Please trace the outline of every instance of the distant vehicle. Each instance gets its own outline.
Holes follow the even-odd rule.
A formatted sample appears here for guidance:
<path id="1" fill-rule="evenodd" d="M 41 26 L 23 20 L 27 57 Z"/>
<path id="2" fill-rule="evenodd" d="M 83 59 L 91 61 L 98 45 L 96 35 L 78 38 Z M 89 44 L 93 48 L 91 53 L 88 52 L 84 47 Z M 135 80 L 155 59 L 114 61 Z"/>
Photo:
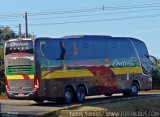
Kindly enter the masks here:
<path id="1" fill-rule="evenodd" d="M 42 102 L 46 100 L 64 99 L 65 102 L 69 103 L 76 100 L 81 102 L 85 100 L 85 96 L 102 95 L 110 96 L 115 93 L 122 93 L 125 95 L 137 95 L 139 90 L 150 90 L 152 87 L 151 67 L 151 63 L 147 49 L 145 43 L 137 39 L 125 37 L 98 36 L 83 35 L 85 36 L 74 36 L 59 38 L 49 38 L 23 39 L 14 39 L 10 40 L 5 43 L 5 65 L 6 85 L 6 89 L 8 97 L 12 99 L 31 99 L 37 102 Z"/>

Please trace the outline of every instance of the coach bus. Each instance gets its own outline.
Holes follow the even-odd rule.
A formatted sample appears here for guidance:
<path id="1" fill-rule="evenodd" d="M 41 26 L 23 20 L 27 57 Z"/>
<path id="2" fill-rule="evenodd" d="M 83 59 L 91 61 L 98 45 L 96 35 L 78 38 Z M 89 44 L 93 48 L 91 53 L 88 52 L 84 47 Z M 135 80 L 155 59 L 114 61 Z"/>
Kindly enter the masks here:
<path id="1" fill-rule="evenodd" d="M 43 102 L 44 100 L 53 101 L 51 100 L 62 99 L 68 103 L 72 102 L 74 100 L 80 101 L 80 102 L 84 101 L 86 96 L 99 95 L 103 95 L 110 96 L 115 93 L 122 93 L 125 95 L 129 95 L 133 96 L 137 95 L 139 90 L 150 90 L 152 87 L 152 75 L 151 77 L 152 65 L 149 56 L 147 48 L 144 42 L 140 40 L 132 38 L 124 37 L 117 37 L 94 35 L 83 35 L 81 36 L 69 36 L 61 38 L 48 38 L 44 37 L 33 39 L 13 39 L 6 41 L 5 46 L 5 54 L 4 58 L 5 62 L 6 90 L 8 97 L 12 99 L 29 99 L 34 100 L 37 102 Z"/>

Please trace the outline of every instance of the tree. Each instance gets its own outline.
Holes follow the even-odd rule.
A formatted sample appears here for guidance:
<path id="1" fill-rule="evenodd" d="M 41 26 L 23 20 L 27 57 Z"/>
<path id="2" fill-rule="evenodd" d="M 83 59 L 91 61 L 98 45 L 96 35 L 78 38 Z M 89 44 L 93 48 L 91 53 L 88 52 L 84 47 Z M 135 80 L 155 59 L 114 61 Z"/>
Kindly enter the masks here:
<path id="1" fill-rule="evenodd" d="M 3 55 L 4 47 L 4 43 L 5 41 L 10 39 L 13 38 L 17 38 L 17 36 L 15 32 L 11 29 L 9 27 L 5 27 L 1 26 L 0 29 L 0 64 L 3 60 Z M 1 67 L 2 67 L 2 66 L 1 65 Z"/>
<path id="2" fill-rule="evenodd" d="M 0 35 L 1 45 L 2 43 L 3 42 L 12 38 L 17 38 L 17 36 L 15 32 L 11 29 L 8 27 L 0 27 Z"/>
<path id="3" fill-rule="evenodd" d="M 153 80 L 152 78 L 152 85 L 153 89 L 160 89 L 160 59 L 157 60 L 157 65 L 156 69 L 153 69 L 152 76 Z"/>

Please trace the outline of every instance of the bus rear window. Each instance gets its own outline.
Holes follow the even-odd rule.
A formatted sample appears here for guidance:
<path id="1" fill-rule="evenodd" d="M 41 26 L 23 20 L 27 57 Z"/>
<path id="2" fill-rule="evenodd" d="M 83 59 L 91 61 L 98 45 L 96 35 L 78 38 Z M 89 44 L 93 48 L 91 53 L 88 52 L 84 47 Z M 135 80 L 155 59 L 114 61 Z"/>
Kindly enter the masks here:
<path id="1" fill-rule="evenodd" d="M 33 54 L 33 41 L 28 40 L 24 40 L 22 41 L 11 41 L 6 43 L 6 52 L 5 53 L 6 55 L 16 53 L 22 53 L 20 52 L 25 53 Z"/>

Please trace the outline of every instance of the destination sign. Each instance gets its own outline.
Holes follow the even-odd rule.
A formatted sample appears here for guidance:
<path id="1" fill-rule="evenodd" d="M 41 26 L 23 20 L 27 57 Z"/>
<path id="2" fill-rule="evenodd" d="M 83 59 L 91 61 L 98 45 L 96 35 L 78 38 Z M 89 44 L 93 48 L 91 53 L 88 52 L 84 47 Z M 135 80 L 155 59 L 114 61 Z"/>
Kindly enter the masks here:
<path id="1" fill-rule="evenodd" d="M 19 46 L 20 47 L 29 46 L 29 43 L 27 42 L 11 42 L 10 45 L 10 47 L 15 47 Z"/>

